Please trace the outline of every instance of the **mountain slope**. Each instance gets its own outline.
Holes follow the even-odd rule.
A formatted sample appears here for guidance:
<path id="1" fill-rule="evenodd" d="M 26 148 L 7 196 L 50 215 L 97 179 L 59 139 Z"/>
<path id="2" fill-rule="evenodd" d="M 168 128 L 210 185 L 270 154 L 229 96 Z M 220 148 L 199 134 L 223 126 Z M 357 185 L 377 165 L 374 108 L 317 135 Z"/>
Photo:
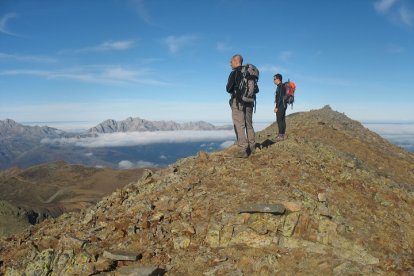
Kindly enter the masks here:
<path id="1" fill-rule="evenodd" d="M 117 121 L 110 119 L 107 120 L 88 130 L 91 133 L 107 133 L 122 132 L 145 131 L 166 131 L 189 130 L 209 130 L 232 129 L 228 126 L 221 127 L 217 127 L 209 123 L 203 121 L 183 123 L 182 124 L 172 121 L 149 121 L 138 117 L 134 118 L 130 117 L 122 121 Z"/>
<path id="2" fill-rule="evenodd" d="M 289 140 L 274 144 L 268 139 L 275 136 L 277 127 L 273 125 L 257 135 L 263 149 L 248 159 L 235 159 L 230 156 L 234 148 L 212 154 L 200 153 L 196 156 L 184 159 L 166 169 L 154 173 L 148 172 L 136 183 L 114 193 L 80 214 L 72 214 L 44 222 L 18 236 L 0 242 L 0 258 L 3 264 L 0 269 L 10 275 L 21 273 L 81 274 L 85 275 L 102 272 L 112 275 L 123 275 L 120 271 L 126 268 L 137 273 L 142 265 L 154 265 L 166 270 L 168 275 L 275 275 L 354 275 L 358 274 L 409 275 L 414 273 L 414 219 L 412 212 L 414 205 L 414 155 L 395 146 L 343 115 L 326 107 L 312 112 L 294 114 L 288 117 Z M 258 203 L 275 204 L 259 210 Z M 132 254 L 135 261 L 121 261 Z M 256 212 L 273 209 L 273 214 Z M 239 212 L 246 209 L 249 213 Z"/>
<path id="3" fill-rule="evenodd" d="M 6 202 L 0 209 L 0 213 L 7 214 L 9 218 L 13 217 L 24 221 L 24 224 L 32 224 L 37 223 L 49 217 L 56 217 L 65 212 L 77 211 L 95 204 L 103 197 L 124 186 L 132 182 L 142 175 L 143 169 L 123 170 L 104 169 L 91 167 L 85 167 L 78 165 L 71 165 L 61 161 L 34 166 L 23 170 L 22 169 L 14 168 L 0 172 L 0 201 Z M 7 223 L 0 225 L 0 236 L 2 236 L 1 232 L 8 233 L 13 233 L 13 229 L 22 229 L 7 219 Z"/>

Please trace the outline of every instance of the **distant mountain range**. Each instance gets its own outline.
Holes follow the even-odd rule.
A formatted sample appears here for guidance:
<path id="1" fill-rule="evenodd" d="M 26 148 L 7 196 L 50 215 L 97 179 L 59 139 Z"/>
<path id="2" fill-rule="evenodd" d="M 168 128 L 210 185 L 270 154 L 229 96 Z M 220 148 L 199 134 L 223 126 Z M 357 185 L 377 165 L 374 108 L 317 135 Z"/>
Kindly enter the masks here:
<path id="1" fill-rule="evenodd" d="M 218 127 L 203 121 L 183 123 L 182 124 L 171 121 L 150 121 L 139 118 L 130 118 L 122 121 L 107 120 L 84 132 L 78 133 L 67 132 L 46 126 L 25 126 L 10 119 L 0 120 L 0 169 L 5 169 L 15 166 L 26 168 L 34 165 L 61 160 L 74 164 L 82 164 L 88 166 L 107 166 L 117 168 L 119 163 L 124 160 L 134 160 L 139 161 L 144 160 L 162 166 L 175 162 L 177 158 L 181 158 L 193 154 L 199 150 L 200 143 L 189 143 L 167 147 L 160 145 L 149 145 L 142 147 L 127 148 L 123 147 L 89 149 L 72 145 L 59 145 L 51 143 L 42 143 L 43 140 L 76 139 L 88 137 L 94 137 L 104 134 L 120 132 L 175 131 L 184 130 L 199 131 L 228 130 L 233 127 L 227 126 Z M 212 141 L 204 141 L 207 143 Z"/>
<path id="2" fill-rule="evenodd" d="M 10 137 L 19 136 L 23 136 L 28 138 L 35 139 L 47 137 L 59 137 L 65 133 L 63 131 L 53 128 L 46 126 L 41 127 L 39 126 L 25 126 L 14 121 L 10 119 L 3 120 L 5 121 L 0 120 L 0 136 L 2 139 L 6 139 Z"/>
<path id="3" fill-rule="evenodd" d="M 57 129 L 45 126 L 44 127 L 34 126 L 25 126 L 10 119 L 3 120 L 5 121 L 0 120 L 0 169 L 9 167 L 13 163 L 15 159 L 21 156 L 39 146 L 41 140 L 45 138 L 57 138 L 65 136 L 65 132 Z"/>
<path id="4" fill-rule="evenodd" d="M 110 119 L 105 121 L 90 129 L 89 130 L 90 133 L 103 133 L 126 132 L 131 132 L 154 131 L 167 131 L 190 130 L 195 130 L 199 131 L 210 130 L 228 130 L 233 128 L 230 126 L 226 126 L 218 127 L 204 121 L 191 122 L 185 123 L 179 123 L 172 121 L 149 121 L 138 117 L 134 118 L 130 117 L 122 121 L 117 121 Z"/>

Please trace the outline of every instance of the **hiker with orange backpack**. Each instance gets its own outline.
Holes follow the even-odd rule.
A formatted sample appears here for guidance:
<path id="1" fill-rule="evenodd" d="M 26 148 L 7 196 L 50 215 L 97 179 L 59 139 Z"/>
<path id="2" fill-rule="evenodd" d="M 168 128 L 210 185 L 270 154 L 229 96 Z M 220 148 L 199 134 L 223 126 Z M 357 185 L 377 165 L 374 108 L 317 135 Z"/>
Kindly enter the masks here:
<path id="1" fill-rule="evenodd" d="M 287 107 L 290 103 L 293 107 L 294 98 L 294 94 L 296 87 L 295 83 L 289 81 L 285 83 L 282 82 L 283 78 L 281 74 L 277 73 L 279 74 L 274 75 L 274 83 L 277 87 L 275 94 L 275 107 L 274 112 L 276 113 L 276 117 L 279 131 L 278 135 L 276 139 L 278 141 L 282 141 L 287 138 L 286 133 L 286 119 L 285 121 Z"/>

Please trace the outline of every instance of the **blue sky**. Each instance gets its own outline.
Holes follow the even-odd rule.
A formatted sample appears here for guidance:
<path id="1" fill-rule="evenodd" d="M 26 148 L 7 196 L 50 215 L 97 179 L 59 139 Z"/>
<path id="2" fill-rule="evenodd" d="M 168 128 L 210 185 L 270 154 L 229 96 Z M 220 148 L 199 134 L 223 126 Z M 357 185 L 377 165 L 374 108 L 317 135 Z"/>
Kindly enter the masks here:
<path id="1" fill-rule="evenodd" d="M 322 107 L 327 104 L 357 120 L 390 122 L 414 121 L 414 49 L 414 2 L 409 0 L 363 0 L 337 1 L 315 0 L 274 1 L 220 0 L 203 1 L 133 0 L 70 1 L 34 0 L 0 0 L 0 119 L 11 118 L 21 122 L 36 121 L 100 121 L 111 118 L 120 120 L 130 116 L 150 119 L 203 120 L 214 122 L 230 122 L 230 114 L 225 86 L 229 72 L 229 58 L 236 53 L 242 53 L 246 62 L 256 64 L 261 72 L 256 121 L 274 121 L 273 106 L 274 88 L 272 76 L 278 72 L 295 81 L 298 87 L 294 112 Z"/>

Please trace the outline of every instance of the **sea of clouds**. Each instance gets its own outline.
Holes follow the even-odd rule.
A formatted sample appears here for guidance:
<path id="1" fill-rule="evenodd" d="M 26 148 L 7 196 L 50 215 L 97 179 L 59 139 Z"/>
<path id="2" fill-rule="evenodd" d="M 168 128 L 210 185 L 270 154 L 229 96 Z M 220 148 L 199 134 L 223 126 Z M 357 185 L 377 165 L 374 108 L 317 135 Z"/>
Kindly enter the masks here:
<path id="1" fill-rule="evenodd" d="M 106 134 L 101 134 L 96 137 L 75 137 L 50 139 L 46 138 L 41 141 L 42 143 L 60 145 L 71 145 L 88 148 L 111 147 L 118 147 L 143 145 L 165 143 L 179 143 L 203 141 L 210 141 L 214 142 L 221 141 L 226 141 L 222 146 L 223 149 L 233 144 L 235 137 L 234 131 L 230 130 L 222 130 L 220 131 L 167 131 L 145 132 L 114 133 Z M 366 127 L 380 135 L 391 142 L 414 152 L 414 123 L 363 123 Z M 259 130 L 263 129 L 271 123 L 258 123 L 255 128 Z"/>
<path id="2" fill-rule="evenodd" d="M 392 143 L 404 148 L 414 153 L 414 123 L 363 123 L 367 128 L 377 133 L 384 138 L 388 140 Z"/>
<path id="3" fill-rule="evenodd" d="M 40 143 L 59 145 L 70 145 L 89 148 L 116 147 L 123 147 L 167 143 L 177 143 L 211 141 L 227 141 L 235 139 L 235 134 L 233 130 L 224 130 L 220 131 L 167 131 L 145 132 L 133 132 L 119 133 L 99 134 L 94 137 L 69 137 L 52 139 L 48 138 L 43 139 Z"/>

